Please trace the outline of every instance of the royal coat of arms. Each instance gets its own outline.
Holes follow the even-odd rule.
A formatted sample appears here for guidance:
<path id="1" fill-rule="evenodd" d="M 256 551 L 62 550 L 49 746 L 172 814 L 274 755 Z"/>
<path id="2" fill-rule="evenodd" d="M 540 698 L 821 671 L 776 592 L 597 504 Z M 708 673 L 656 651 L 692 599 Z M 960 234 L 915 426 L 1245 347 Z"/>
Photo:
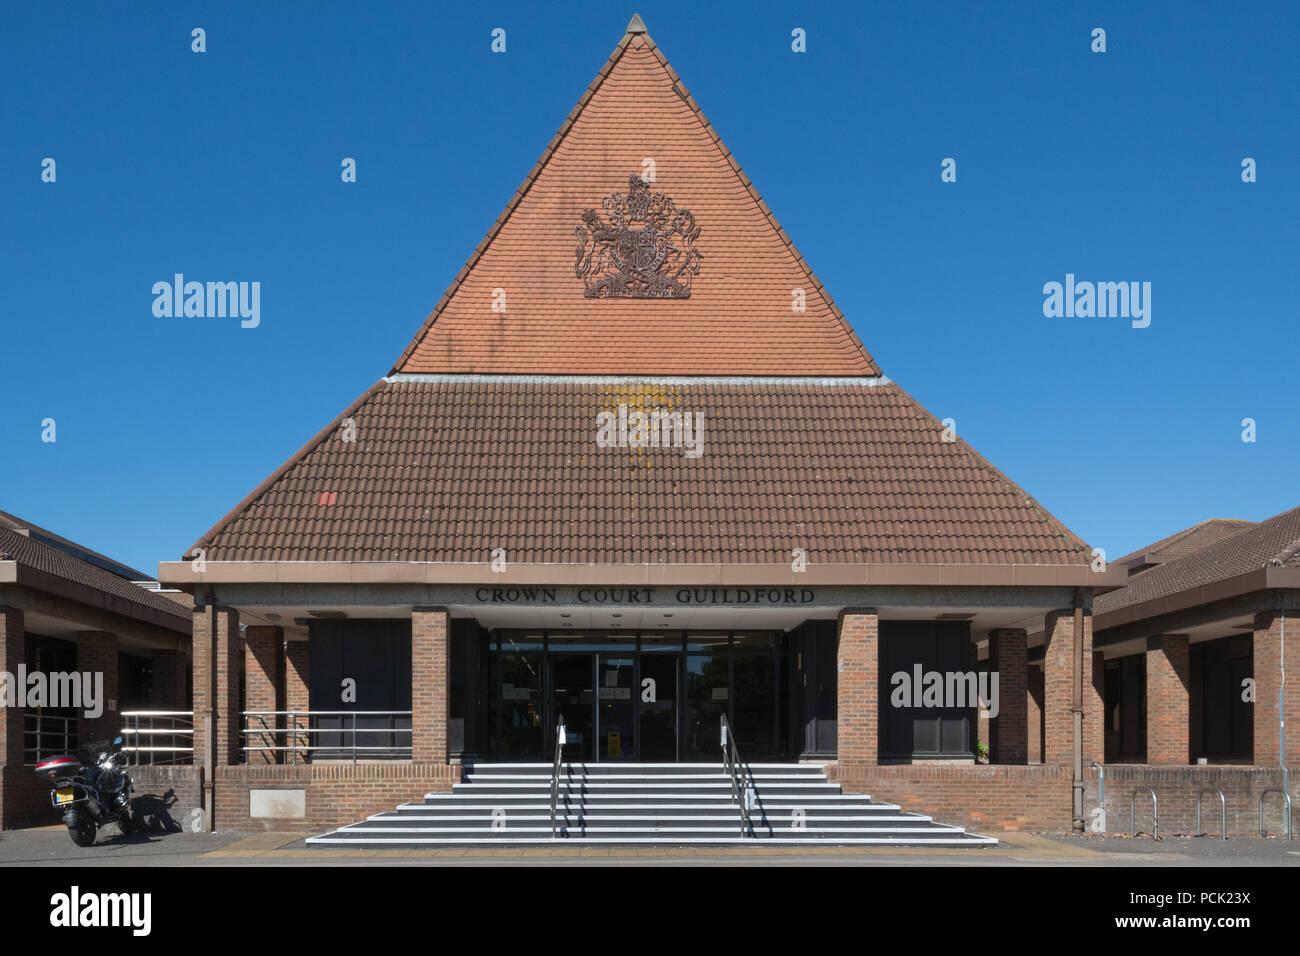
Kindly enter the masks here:
<path id="1" fill-rule="evenodd" d="M 605 216 L 592 209 L 584 210 L 583 225 L 573 230 L 580 243 L 576 251 L 575 274 L 585 280 L 585 297 L 664 298 L 687 298 L 690 294 L 692 276 L 699 274 L 701 257 L 693 245 L 700 231 L 691 212 L 678 209 L 672 199 L 659 192 L 651 193 L 649 185 L 637 175 L 631 175 L 627 194 L 615 193 L 601 201 Z"/>

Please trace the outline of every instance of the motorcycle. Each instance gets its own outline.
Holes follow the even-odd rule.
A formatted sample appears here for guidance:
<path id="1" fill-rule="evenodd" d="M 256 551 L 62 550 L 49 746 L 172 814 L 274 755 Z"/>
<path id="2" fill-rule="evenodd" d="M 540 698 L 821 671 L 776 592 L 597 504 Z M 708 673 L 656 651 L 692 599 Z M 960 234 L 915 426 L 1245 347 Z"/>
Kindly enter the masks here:
<path id="1" fill-rule="evenodd" d="M 84 761 L 72 754 L 63 754 L 45 759 L 35 766 L 36 774 L 50 783 L 52 806 L 63 811 L 63 820 L 75 845 L 82 847 L 93 845 L 98 827 L 115 823 L 123 835 L 129 835 L 133 829 L 130 801 L 133 785 L 130 775 L 123 769 L 126 752 L 120 749 L 124 739 L 120 736 L 113 740 L 92 743 L 84 750 L 90 760 Z"/>

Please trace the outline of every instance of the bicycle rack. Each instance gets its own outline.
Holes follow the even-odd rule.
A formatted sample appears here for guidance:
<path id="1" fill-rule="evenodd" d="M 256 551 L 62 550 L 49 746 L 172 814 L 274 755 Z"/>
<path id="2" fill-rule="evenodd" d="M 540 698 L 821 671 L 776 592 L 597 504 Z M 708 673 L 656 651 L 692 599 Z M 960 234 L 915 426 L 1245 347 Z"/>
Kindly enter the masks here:
<path id="1" fill-rule="evenodd" d="M 1158 799 L 1154 789 L 1147 787 L 1139 787 L 1134 789 L 1131 801 L 1131 836 L 1136 837 L 1135 814 L 1135 807 L 1136 797 L 1139 792 L 1145 791 L 1151 794 L 1153 802 L 1153 839 L 1159 839 L 1158 810 Z"/>
<path id="2" fill-rule="evenodd" d="M 1289 793 L 1280 789 L 1267 789 L 1261 793 L 1259 803 L 1259 834 L 1261 838 L 1266 835 L 1263 823 L 1263 805 L 1267 794 L 1278 793 L 1284 797 L 1284 807 L 1287 831 L 1287 839 L 1291 840 L 1293 836 L 1292 832 L 1293 814 L 1292 800 Z"/>
<path id="3" fill-rule="evenodd" d="M 1196 836 L 1202 836 L 1203 832 L 1201 824 L 1201 798 L 1207 793 L 1214 793 L 1219 796 L 1221 803 L 1221 839 L 1227 840 L 1226 827 L 1226 799 L 1222 791 L 1217 788 L 1207 788 L 1201 790 L 1198 794 L 1197 804 L 1196 831 Z"/>

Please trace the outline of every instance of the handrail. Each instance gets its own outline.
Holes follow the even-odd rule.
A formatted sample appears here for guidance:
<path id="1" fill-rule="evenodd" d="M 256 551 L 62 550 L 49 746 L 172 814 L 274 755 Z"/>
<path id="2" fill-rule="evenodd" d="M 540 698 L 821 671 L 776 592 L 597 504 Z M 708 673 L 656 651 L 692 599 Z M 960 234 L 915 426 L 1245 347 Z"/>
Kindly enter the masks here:
<path id="1" fill-rule="evenodd" d="M 1285 802 L 1284 807 L 1287 830 L 1287 839 L 1291 840 L 1293 836 L 1292 828 L 1293 818 L 1293 808 L 1291 796 L 1287 791 L 1275 788 L 1265 790 L 1260 794 L 1259 805 L 1259 834 L 1261 838 L 1266 835 L 1263 824 L 1263 806 L 1265 797 L 1272 793 L 1278 793 L 1282 795 Z"/>
<path id="2" fill-rule="evenodd" d="M 397 721 L 412 717 L 412 711 L 269 711 L 241 711 L 244 743 L 242 749 L 246 759 L 251 753 L 290 754 L 291 762 L 296 765 L 300 752 L 304 752 L 304 760 L 349 758 L 355 766 L 361 757 L 410 757 L 413 751 L 413 728 L 396 726 Z M 402 735 L 409 742 L 390 745 L 362 743 L 359 734 L 387 734 L 395 741 Z M 349 726 L 323 727 L 310 725 L 319 717 L 350 717 Z M 357 717 L 387 718 L 388 726 L 376 727 L 357 727 Z M 316 742 L 316 735 L 339 734 L 343 739 L 338 746 L 326 746 Z M 287 721 L 271 720 L 268 726 L 268 718 L 288 717 Z M 251 744 L 254 737 L 270 743 Z M 308 726 L 300 726 L 300 719 L 308 720 Z M 254 726 L 254 719 L 260 721 L 260 726 Z"/>
<path id="3" fill-rule="evenodd" d="M 557 827 L 556 820 L 557 814 L 558 778 L 561 765 L 563 748 L 566 741 L 564 718 L 561 714 L 557 725 L 555 745 L 551 779 L 550 806 L 551 834 L 553 840 L 557 837 Z"/>
<path id="4" fill-rule="evenodd" d="M 1149 787 L 1136 787 L 1133 792 L 1131 802 L 1131 836 L 1136 837 L 1135 814 L 1135 805 L 1136 797 L 1139 792 L 1145 791 L 1151 794 L 1153 802 L 1153 839 L 1159 839 L 1158 810 L 1158 799 L 1154 790 Z"/>
<path id="5" fill-rule="evenodd" d="M 124 725 L 120 732 L 128 742 L 123 749 L 132 764 L 162 764 L 190 763 L 193 758 L 193 716 L 192 711 L 130 710 L 119 713 Z M 169 726 L 161 726 L 166 721 Z"/>
<path id="6" fill-rule="evenodd" d="M 76 717 L 67 717 L 35 711 L 24 713 L 23 735 L 24 745 L 24 765 L 28 762 L 29 753 L 33 764 L 39 763 L 48 756 L 71 751 L 76 749 L 78 736 L 78 722 Z M 46 737 L 52 737 L 58 742 L 51 748 L 47 748 L 44 743 Z M 43 725 L 49 723 L 56 729 L 47 730 Z M 28 738 L 35 738 L 34 746 L 28 744 Z"/>
<path id="7" fill-rule="evenodd" d="M 742 766 L 739 753 L 727 717 L 723 713 L 720 723 L 723 768 L 728 774 L 731 786 L 732 796 L 740 811 L 740 834 L 743 839 L 750 827 L 748 800 L 748 786 L 742 789 L 739 779 L 739 768 Z"/>
<path id="8" fill-rule="evenodd" d="M 1222 791 L 1217 788 L 1205 788 L 1198 793 L 1197 806 L 1197 819 L 1196 836 L 1200 837 L 1203 833 L 1201 822 L 1201 798 L 1207 793 L 1214 793 L 1219 796 L 1221 803 L 1221 831 L 1223 840 L 1227 840 L 1226 825 L 1226 799 Z"/>

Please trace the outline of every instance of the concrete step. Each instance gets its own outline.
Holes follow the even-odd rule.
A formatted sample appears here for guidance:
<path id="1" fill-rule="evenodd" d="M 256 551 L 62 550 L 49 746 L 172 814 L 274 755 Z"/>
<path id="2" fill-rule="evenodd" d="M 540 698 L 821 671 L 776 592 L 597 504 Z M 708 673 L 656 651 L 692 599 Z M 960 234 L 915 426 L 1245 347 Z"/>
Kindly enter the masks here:
<path id="1" fill-rule="evenodd" d="M 743 768 L 743 784 L 755 792 L 749 830 L 741 837 L 741 813 L 734 799 L 732 780 L 719 764 L 566 764 L 558 782 L 555 832 L 551 823 L 551 764 L 477 764 L 467 768 L 466 780 L 454 786 L 451 793 L 432 794 L 307 841 L 309 846 L 366 848 L 436 846 L 632 845 L 850 845 L 983 846 L 997 843 L 993 840 L 933 821 L 931 817 L 903 812 L 897 805 L 873 802 L 869 796 L 843 793 L 816 765 L 751 764 Z"/>

